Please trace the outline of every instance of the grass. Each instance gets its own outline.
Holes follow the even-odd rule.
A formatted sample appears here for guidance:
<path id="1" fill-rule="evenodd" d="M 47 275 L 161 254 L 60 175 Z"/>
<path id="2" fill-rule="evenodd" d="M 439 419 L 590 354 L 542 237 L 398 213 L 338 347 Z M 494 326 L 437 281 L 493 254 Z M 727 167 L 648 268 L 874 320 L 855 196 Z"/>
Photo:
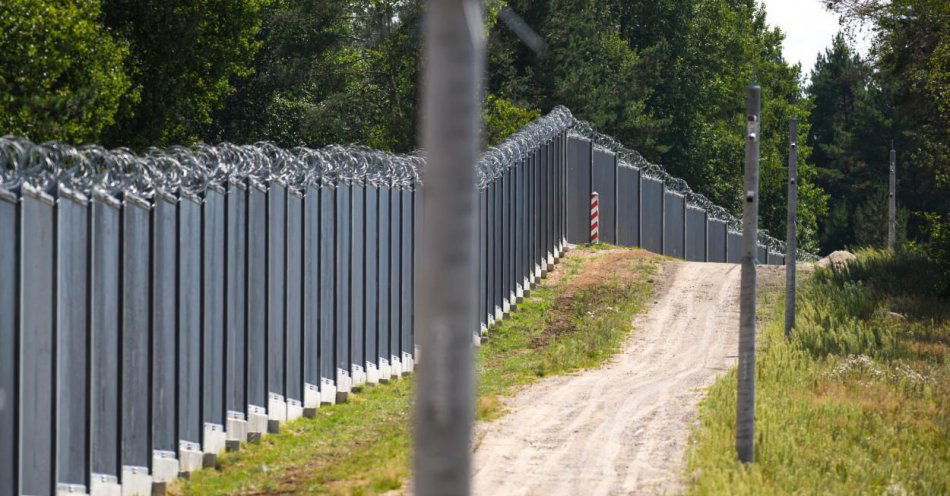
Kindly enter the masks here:
<path id="1" fill-rule="evenodd" d="M 504 414 L 504 399 L 518 388 L 544 377 L 599 365 L 617 351 L 630 330 L 633 314 L 642 310 L 652 294 L 656 270 L 663 258 L 640 251 L 601 246 L 573 250 L 503 323 L 491 330 L 488 341 L 479 349 L 477 359 L 478 387 L 477 418 L 488 421 Z M 178 495 L 351 494 L 379 494 L 402 489 L 410 474 L 410 417 L 413 381 L 411 377 L 364 389 L 347 403 L 319 409 L 315 419 L 299 419 L 283 426 L 281 434 L 266 436 L 260 444 L 244 446 L 240 452 L 221 455 L 218 470 L 202 470 L 170 490 Z"/>
<path id="2" fill-rule="evenodd" d="M 779 288 L 765 288 L 761 301 L 760 353 L 757 364 L 755 463 L 746 467 L 734 460 L 736 372 L 717 381 L 700 407 L 700 424 L 693 437 L 688 456 L 690 494 L 950 494 L 950 331 L 950 302 L 934 296 L 939 276 L 932 261 L 919 254 L 860 251 L 857 260 L 838 270 L 819 270 L 803 284 L 799 297 L 798 326 L 791 340 L 783 338 L 783 294 Z"/>

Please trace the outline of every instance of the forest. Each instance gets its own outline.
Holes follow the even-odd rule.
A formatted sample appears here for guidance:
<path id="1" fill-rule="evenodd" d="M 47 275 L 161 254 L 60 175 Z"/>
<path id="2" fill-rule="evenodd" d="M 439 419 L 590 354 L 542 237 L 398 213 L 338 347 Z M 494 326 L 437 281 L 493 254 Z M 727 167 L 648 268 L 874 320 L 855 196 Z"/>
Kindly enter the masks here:
<path id="1" fill-rule="evenodd" d="M 799 246 L 819 254 L 845 247 L 884 245 L 888 149 L 898 149 L 899 238 L 903 245 L 950 261 L 950 3 L 939 0 L 828 0 L 824 3 L 841 17 L 842 32 L 810 69 L 790 64 L 782 56 L 783 32 L 767 24 L 762 5 L 753 0 L 487 0 L 485 29 L 488 49 L 484 90 L 484 145 L 495 143 L 558 104 L 681 178 L 716 202 L 738 213 L 743 161 L 744 91 L 751 81 L 763 87 L 761 226 L 784 238 L 788 119 L 799 118 Z M 0 134 L 134 149 L 200 142 L 273 142 L 286 147 L 355 143 L 400 153 L 417 148 L 420 53 L 425 2 L 414 0 L 5 0 L 0 15 Z M 527 46 L 511 29 L 512 12 L 536 32 L 543 43 Z M 852 34 L 862 30 L 873 38 L 871 53 L 861 57 L 852 47 Z"/>

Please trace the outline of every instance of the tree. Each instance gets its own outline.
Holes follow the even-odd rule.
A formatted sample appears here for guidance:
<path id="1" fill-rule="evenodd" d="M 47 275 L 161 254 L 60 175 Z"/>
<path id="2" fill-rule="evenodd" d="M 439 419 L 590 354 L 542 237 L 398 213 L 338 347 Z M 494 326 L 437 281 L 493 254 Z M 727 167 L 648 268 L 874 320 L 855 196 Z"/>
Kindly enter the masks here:
<path id="1" fill-rule="evenodd" d="M 5 0 L 0 20 L 0 133 L 26 136 L 35 141 L 56 140 L 80 142 L 97 140 L 104 127 L 114 122 L 121 97 L 133 102 L 137 95 L 130 91 L 130 81 L 123 65 L 129 54 L 128 46 L 99 23 L 100 2 L 96 0 L 51 1 L 46 0 Z"/>
<path id="2" fill-rule="evenodd" d="M 233 91 L 232 78 L 248 75 L 251 70 L 249 65 L 258 46 L 255 36 L 260 26 L 259 11 L 265 0 L 105 0 L 103 4 L 103 19 L 105 24 L 130 43 L 131 51 L 126 67 L 140 96 L 138 100 L 124 99 L 115 125 L 110 127 L 105 135 L 107 145 L 140 147 L 190 142 L 197 140 L 226 95 Z"/>
<path id="3" fill-rule="evenodd" d="M 897 185 L 897 202 L 910 211 L 907 230 L 909 239 L 936 245 L 940 243 L 936 236 L 948 232 L 947 226 L 942 224 L 950 222 L 950 142 L 950 63 L 950 3 L 938 0 L 828 0 L 829 7 L 839 13 L 849 28 L 869 27 L 874 36 L 869 63 L 872 70 L 870 86 L 876 90 L 871 104 L 881 117 L 877 126 L 871 126 L 871 132 L 858 141 L 877 143 L 881 149 L 892 141 L 898 152 Z M 887 154 L 879 149 L 876 154 L 882 175 L 887 159 Z M 950 277 L 950 258 L 947 262 Z"/>

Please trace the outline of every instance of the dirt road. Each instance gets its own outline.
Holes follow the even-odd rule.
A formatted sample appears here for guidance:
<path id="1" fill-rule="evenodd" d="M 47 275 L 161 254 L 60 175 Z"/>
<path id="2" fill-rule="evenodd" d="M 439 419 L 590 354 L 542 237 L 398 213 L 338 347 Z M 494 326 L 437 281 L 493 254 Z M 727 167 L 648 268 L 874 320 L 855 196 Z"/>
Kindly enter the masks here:
<path id="1" fill-rule="evenodd" d="M 676 492 L 682 485 L 686 442 L 703 390 L 735 363 L 738 322 L 738 293 L 740 269 L 737 265 L 706 263 L 677 263 L 666 266 L 670 281 L 651 308 L 634 322 L 634 330 L 623 351 L 603 367 L 568 376 L 553 377 L 520 392 L 508 402 L 510 413 L 497 421 L 480 426 L 475 455 L 473 487 L 477 495 L 607 495 L 665 493 Z"/>

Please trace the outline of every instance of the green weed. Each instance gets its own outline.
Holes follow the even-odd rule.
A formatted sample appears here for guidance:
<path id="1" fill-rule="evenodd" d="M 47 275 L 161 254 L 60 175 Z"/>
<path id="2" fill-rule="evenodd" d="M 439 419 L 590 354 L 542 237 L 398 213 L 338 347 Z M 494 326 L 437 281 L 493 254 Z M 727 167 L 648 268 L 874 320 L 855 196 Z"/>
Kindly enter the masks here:
<path id="1" fill-rule="evenodd" d="M 691 494 L 947 494 L 950 489 L 950 358 L 950 307 L 930 290 L 937 282 L 930 272 L 930 261 L 917 254 L 862 251 L 855 262 L 840 270 L 820 270 L 804 282 L 799 301 L 798 327 L 789 342 L 783 336 L 783 296 L 779 288 L 763 288 L 766 302 L 761 308 L 762 332 L 756 379 L 756 462 L 746 467 L 738 463 L 734 455 L 736 372 L 717 381 L 700 407 L 700 424 L 687 455 Z"/>
<path id="2" fill-rule="evenodd" d="M 479 419 L 492 419 L 503 413 L 503 398 L 520 386 L 546 376 L 598 365 L 615 351 L 629 331 L 632 314 L 641 309 L 652 293 L 652 276 L 661 258 L 636 250 L 600 247 L 576 249 L 531 293 L 505 321 L 490 332 L 488 341 L 478 351 L 477 364 L 479 382 L 476 414 Z M 361 394 L 351 395 L 350 402 L 319 409 L 315 419 L 300 419 L 286 424 L 280 434 L 265 437 L 259 445 L 246 445 L 241 452 L 222 455 L 219 470 L 199 470 L 187 481 L 172 487 L 172 494 L 194 495 L 335 494 L 377 494 L 401 490 L 410 473 L 410 417 L 413 381 L 410 376 L 385 385 L 366 387 Z"/>

